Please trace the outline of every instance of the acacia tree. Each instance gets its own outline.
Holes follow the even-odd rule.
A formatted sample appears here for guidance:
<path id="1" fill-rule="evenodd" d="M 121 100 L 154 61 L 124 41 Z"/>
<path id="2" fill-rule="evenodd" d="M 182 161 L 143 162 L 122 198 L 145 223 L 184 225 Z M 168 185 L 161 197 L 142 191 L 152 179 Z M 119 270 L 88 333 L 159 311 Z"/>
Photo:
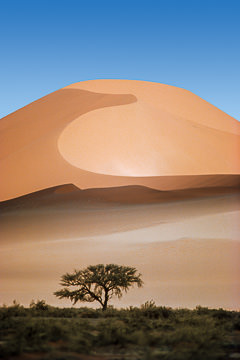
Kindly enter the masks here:
<path id="1" fill-rule="evenodd" d="M 96 301 L 100 303 L 103 311 L 107 309 L 108 302 L 114 295 L 121 299 L 123 291 L 127 292 L 131 286 L 135 284 L 139 287 L 142 287 L 143 283 L 141 278 L 141 274 L 136 274 L 137 272 L 136 268 L 125 266 L 121 266 L 114 264 L 103 265 L 104 264 L 92 265 L 83 270 L 76 270 L 71 274 L 67 273 L 62 276 L 60 284 L 65 288 L 55 292 L 54 295 L 60 298 L 68 298 L 75 304 L 79 301 L 88 302 L 92 302 Z"/>

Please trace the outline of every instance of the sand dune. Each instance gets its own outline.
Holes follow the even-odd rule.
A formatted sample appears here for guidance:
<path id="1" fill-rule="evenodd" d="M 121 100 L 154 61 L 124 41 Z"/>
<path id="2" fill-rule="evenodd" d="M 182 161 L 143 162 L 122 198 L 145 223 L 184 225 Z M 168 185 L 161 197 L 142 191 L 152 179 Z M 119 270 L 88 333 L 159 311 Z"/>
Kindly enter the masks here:
<path id="1" fill-rule="evenodd" d="M 62 274 L 75 268 L 81 268 L 90 264 L 111 262 L 135 266 L 143 275 L 145 284 L 143 289 L 132 290 L 120 301 L 116 300 L 112 303 L 118 307 L 123 306 L 138 305 L 153 298 L 157 304 L 178 307 L 193 307 L 197 305 L 235 309 L 239 309 L 239 282 L 240 230 L 238 220 L 240 213 L 239 188 L 216 188 L 161 192 L 152 189 L 135 186 L 116 188 L 80 190 L 71 184 L 45 190 L 1 203 L 0 207 L 1 213 L 0 219 L 1 255 L 0 271 L 1 277 L 1 302 L 11 303 L 14 298 L 28 306 L 32 298 L 45 299 L 51 304 L 62 306 L 70 306 L 70 302 L 57 300 L 53 295 Z"/>
<path id="2" fill-rule="evenodd" d="M 239 175 L 240 165 L 238 160 L 240 127 L 239 122 L 187 90 L 161 84 L 138 81 L 118 80 L 96 80 L 74 84 L 53 93 L 11 114 L 0 121 L 0 158 L 1 184 L 0 201 L 7 200 L 39 190 L 68 183 L 72 183 L 81 189 L 135 185 L 140 185 L 162 190 L 170 190 L 216 186 L 234 186 L 239 179 L 231 175 Z"/>
<path id="3" fill-rule="evenodd" d="M 44 190 L 15 199 L 0 203 L 0 248 L 1 302 L 11 303 L 14 298 L 28 306 L 32 298 L 45 299 L 51 304 L 62 306 L 70 306 L 70 302 L 57 300 L 52 294 L 57 289 L 60 276 L 65 272 L 91 264 L 111 262 L 136 266 L 143 274 L 145 285 L 143 289 L 130 291 L 122 300 L 113 302 L 117 306 L 139 305 L 153 298 L 157 304 L 178 307 L 193 307 L 197 305 L 238 309 L 239 305 L 239 250 L 240 229 L 238 221 L 240 214 L 239 188 L 220 188 L 194 189 L 164 192 L 137 186 L 131 187 L 80 190 L 72 185 L 65 185 Z"/>
<path id="4" fill-rule="evenodd" d="M 65 207 L 67 203 L 74 204 L 82 208 L 84 204 L 90 205 L 103 204 L 110 206 L 113 203 L 120 205 L 149 204 L 176 201 L 184 201 L 190 199 L 197 199 L 235 194 L 240 192 L 240 176 L 232 176 L 232 186 L 219 187 L 221 186 L 202 188 L 190 188 L 182 190 L 163 191 L 141 186 L 133 185 L 118 187 L 96 188 L 82 190 L 72 184 L 66 184 L 42 190 L 26 195 L 10 200 L 4 201 L 0 203 L 0 209 L 4 212 L 11 209 L 14 210 L 18 208 L 26 209 L 37 208 L 44 206 L 53 206 L 63 204 Z M 229 176 L 226 176 L 226 181 L 229 181 Z"/>
<path id="5" fill-rule="evenodd" d="M 240 211 L 240 188 L 216 188 L 194 189 L 164 192 L 144 187 L 134 186 L 111 188 L 81 190 L 72 185 L 65 185 L 44 190 L 12 200 L 5 201 L 0 204 L 0 236 L 3 243 L 42 241 L 48 241 L 56 239 L 69 239 L 97 235 L 110 234 L 155 226 L 161 224 L 162 228 L 167 224 L 189 220 L 191 224 L 192 218 L 206 217 L 217 214 L 226 214 Z M 172 234 L 170 225 L 164 232 L 165 239 L 169 238 L 167 231 Z M 226 237 L 230 236 L 229 227 L 225 226 L 224 233 Z"/>
<path id="6" fill-rule="evenodd" d="M 131 291 L 118 306 L 139 305 L 152 298 L 160 305 L 191 307 L 199 305 L 239 309 L 239 252 L 240 229 L 238 220 L 240 216 L 240 174 L 239 149 L 240 123 L 234 119 L 189 91 L 161 84 L 126 80 L 97 80 L 74 84 L 48 95 L 0 120 L 0 166 L 1 176 L 0 199 L 1 302 L 9 303 L 15 298 L 28 306 L 32 298 L 45 299 L 54 305 L 71 305 L 54 298 L 52 294 L 58 287 L 60 276 L 65 272 L 91 264 L 108 262 L 136 266 L 144 276 L 145 288 Z"/>

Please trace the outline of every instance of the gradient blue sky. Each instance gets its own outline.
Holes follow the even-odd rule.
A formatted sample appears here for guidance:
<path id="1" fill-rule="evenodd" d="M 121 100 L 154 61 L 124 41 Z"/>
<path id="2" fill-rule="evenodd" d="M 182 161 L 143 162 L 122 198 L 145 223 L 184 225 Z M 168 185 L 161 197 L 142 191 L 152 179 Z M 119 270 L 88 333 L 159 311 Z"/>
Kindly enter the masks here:
<path id="1" fill-rule="evenodd" d="M 234 0 L 81 0 L 0 0 L 0 118 L 47 94 L 72 83 L 84 80 L 101 78 L 134 79 L 159 82 L 184 88 L 190 90 L 234 117 L 240 119 L 240 0 Z"/>

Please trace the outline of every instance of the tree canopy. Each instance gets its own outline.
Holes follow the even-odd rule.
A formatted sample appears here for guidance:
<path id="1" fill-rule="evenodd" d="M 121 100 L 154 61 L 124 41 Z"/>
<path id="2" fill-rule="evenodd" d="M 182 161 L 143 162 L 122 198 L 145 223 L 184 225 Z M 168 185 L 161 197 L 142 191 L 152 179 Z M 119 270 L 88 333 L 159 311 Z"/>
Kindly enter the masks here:
<path id="1" fill-rule="evenodd" d="M 143 283 L 141 278 L 141 274 L 137 274 L 137 268 L 126 266 L 121 266 L 114 264 L 102 265 L 104 264 L 92 265 L 82 270 L 74 270 L 73 274 L 67 273 L 61 277 L 60 285 L 65 288 L 55 292 L 53 294 L 61 299 L 68 298 L 75 304 L 79 301 L 88 302 L 92 302 L 96 301 L 100 303 L 104 311 L 107 308 L 108 302 L 113 296 L 122 297 L 123 291 L 127 292 L 135 283 L 138 287 L 142 287 Z"/>

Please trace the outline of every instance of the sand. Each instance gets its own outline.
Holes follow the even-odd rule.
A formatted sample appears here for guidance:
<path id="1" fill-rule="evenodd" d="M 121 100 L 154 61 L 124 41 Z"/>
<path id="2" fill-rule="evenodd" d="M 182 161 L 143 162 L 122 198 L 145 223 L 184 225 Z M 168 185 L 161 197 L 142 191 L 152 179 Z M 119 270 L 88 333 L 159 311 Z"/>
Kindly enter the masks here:
<path id="1" fill-rule="evenodd" d="M 197 305 L 233 309 L 239 309 L 240 291 L 239 265 L 240 261 L 240 204 L 239 200 L 240 168 L 239 156 L 240 144 L 240 126 L 239 122 L 207 102 L 186 90 L 162 84 L 127 80 L 93 80 L 74 84 L 50 94 L 3 118 L 0 122 L 0 168 L 1 176 L 0 199 L 0 252 L 1 295 L 0 302 L 10 304 L 14 298 L 27 306 L 32 299 L 44 299 L 52 305 L 71 306 L 69 302 L 56 299 L 53 294 L 63 273 L 97 263 L 116 263 L 134 266 L 142 273 L 145 284 L 142 289 L 134 289 L 121 300 L 112 303 L 117 306 L 138 305 L 152 299 L 159 305 L 178 307 L 193 307 Z"/>
<path id="2" fill-rule="evenodd" d="M 81 190 L 71 185 L 66 185 L 45 190 L 0 204 L 0 233 L 1 243 L 31 242 L 35 239 L 42 241 L 58 239 L 72 239 L 87 236 L 118 233 L 124 231 L 143 229 L 160 224 L 162 230 L 166 228 L 163 239 L 168 240 L 172 230 L 172 222 L 182 224 L 186 221 L 192 222 L 193 218 L 201 218 L 207 216 L 239 211 L 240 207 L 240 195 L 239 188 L 215 188 L 162 192 L 143 187 L 132 186 L 116 188 Z M 223 233 L 226 238 L 233 229 L 229 229 L 224 222 L 225 229 Z M 214 232 L 221 236 L 222 229 L 216 224 Z M 175 238 L 182 236 L 175 231 Z"/>
<path id="3" fill-rule="evenodd" d="M 90 264 L 103 263 L 115 263 L 135 266 L 142 273 L 145 284 L 143 289 L 132 290 L 120 301 L 113 301 L 114 306 L 122 306 L 139 305 L 152 298 L 157 304 L 178 307 L 193 307 L 197 305 L 238 309 L 240 284 L 239 277 L 240 245 L 240 228 L 238 222 L 240 214 L 239 190 L 235 189 L 193 190 L 162 193 L 150 189 L 135 187 L 108 189 L 95 189 L 80 191 L 73 186 L 68 185 L 47 190 L 2 204 L 0 221 L 1 253 L 1 302 L 11 303 L 14 298 L 28 306 L 32 298 L 45 299 L 53 305 L 70 306 L 70 302 L 58 300 L 51 294 L 57 289 L 60 276 L 65 272 L 69 272 L 76 268 L 82 268 Z"/>
<path id="4" fill-rule="evenodd" d="M 1 182 L 0 200 L 5 200 L 54 186 L 71 183 L 82 189 L 130 185 L 140 185 L 162 190 L 170 190 L 214 186 L 231 186 L 239 182 L 239 174 L 240 164 L 238 159 L 240 126 L 239 122 L 197 96 L 186 90 L 166 85 L 139 81 L 117 80 L 98 80 L 77 83 L 48 95 L 1 119 L 0 126 L 0 159 Z"/>

